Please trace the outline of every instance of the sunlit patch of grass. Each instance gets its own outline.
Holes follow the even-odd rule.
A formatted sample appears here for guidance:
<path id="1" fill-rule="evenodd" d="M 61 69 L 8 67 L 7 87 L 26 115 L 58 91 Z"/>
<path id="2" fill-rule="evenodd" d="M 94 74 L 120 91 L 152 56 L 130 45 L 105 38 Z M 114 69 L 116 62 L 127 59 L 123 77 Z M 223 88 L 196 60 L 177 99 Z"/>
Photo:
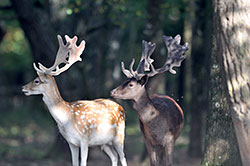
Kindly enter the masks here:
<path id="1" fill-rule="evenodd" d="M 128 159 L 136 160 L 140 160 L 141 155 L 144 149 L 144 141 L 140 131 L 139 124 L 137 123 L 133 123 L 135 124 L 127 124 L 126 127 L 125 144 L 125 152 Z"/>
<path id="2" fill-rule="evenodd" d="M 184 124 L 184 125 L 180 134 L 175 143 L 175 148 L 179 148 L 180 149 L 185 148 L 185 150 L 188 146 L 189 142 L 189 132 L 190 128 L 189 126 Z"/>
<path id="3" fill-rule="evenodd" d="M 137 125 L 138 124 L 135 124 L 131 125 L 127 125 L 126 128 L 126 135 L 130 136 L 134 135 L 138 135 L 138 134 L 140 131 L 139 124 Z"/>

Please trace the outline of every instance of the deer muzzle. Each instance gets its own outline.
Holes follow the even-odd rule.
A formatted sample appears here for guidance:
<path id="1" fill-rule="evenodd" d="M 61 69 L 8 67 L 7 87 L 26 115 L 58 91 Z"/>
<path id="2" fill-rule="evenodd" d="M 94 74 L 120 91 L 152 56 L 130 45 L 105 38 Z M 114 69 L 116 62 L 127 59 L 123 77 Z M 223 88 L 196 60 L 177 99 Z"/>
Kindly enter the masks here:
<path id="1" fill-rule="evenodd" d="M 110 93 L 111 96 L 115 98 L 117 94 L 117 89 L 113 89 Z"/>
<path id="2" fill-rule="evenodd" d="M 30 92 L 27 88 L 27 86 L 22 86 L 22 92 L 27 96 L 31 95 L 30 94 Z"/>

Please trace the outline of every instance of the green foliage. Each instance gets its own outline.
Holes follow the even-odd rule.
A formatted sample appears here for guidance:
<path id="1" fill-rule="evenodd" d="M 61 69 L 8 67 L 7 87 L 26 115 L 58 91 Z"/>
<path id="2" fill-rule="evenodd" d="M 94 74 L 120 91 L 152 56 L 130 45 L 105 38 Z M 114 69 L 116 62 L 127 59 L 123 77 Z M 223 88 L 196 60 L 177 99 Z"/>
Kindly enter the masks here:
<path id="1" fill-rule="evenodd" d="M 0 69 L 4 72 L 19 72 L 26 68 L 27 68 L 27 64 L 30 64 L 31 60 L 31 53 L 23 32 L 19 25 L 14 12 L 13 10 L 0 10 L 0 14 L 2 19 L 0 23 L 3 24 L 6 30 L 6 33 L 3 40 L 0 44 Z M 3 0 L 0 2 L 0 6 L 11 6 L 10 1 L 8 0 Z"/>
<path id="2" fill-rule="evenodd" d="M 24 70 L 28 66 L 30 66 L 31 62 L 31 53 L 30 51 L 23 32 L 16 21 L 14 21 L 9 23 L 7 22 L 6 26 L 7 32 L 5 35 L 4 40 L 1 42 L 0 47 L 0 58 L 1 67 L 4 71 L 16 72 Z"/>
<path id="3" fill-rule="evenodd" d="M 126 0 L 124 0 L 119 3 L 116 3 L 116 4 L 111 11 L 109 16 L 114 23 L 115 24 L 121 26 L 121 28 L 124 28 L 129 27 L 131 22 L 136 23 L 138 23 L 135 25 L 140 27 L 143 26 L 144 21 L 142 20 L 145 20 L 147 15 L 146 12 L 146 2 L 148 2 L 144 0 L 140 1 Z M 110 1 L 109 3 L 111 6 L 112 1 Z"/>

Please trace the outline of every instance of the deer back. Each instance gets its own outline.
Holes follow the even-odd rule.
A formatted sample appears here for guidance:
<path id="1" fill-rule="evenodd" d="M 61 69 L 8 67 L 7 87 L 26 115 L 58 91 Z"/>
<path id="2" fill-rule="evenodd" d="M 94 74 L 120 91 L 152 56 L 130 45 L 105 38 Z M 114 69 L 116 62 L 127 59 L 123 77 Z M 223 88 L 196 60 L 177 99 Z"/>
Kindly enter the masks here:
<path id="1" fill-rule="evenodd" d="M 118 137 L 122 143 L 123 140 L 125 124 L 125 113 L 123 108 L 118 104 L 117 103 L 107 99 L 95 99 L 97 100 L 89 101 L 85 100 L 73 102 L 74 103 L 68 103 L 67 105 L 68 109 L 71 113 L 73 122 L 75 127 L 79 133 L 80 135 L 89 137 L 93 134 L 97 133 L 100 135 L 104 135 L 108 133 L 111 135 L 119 136 Z"/>

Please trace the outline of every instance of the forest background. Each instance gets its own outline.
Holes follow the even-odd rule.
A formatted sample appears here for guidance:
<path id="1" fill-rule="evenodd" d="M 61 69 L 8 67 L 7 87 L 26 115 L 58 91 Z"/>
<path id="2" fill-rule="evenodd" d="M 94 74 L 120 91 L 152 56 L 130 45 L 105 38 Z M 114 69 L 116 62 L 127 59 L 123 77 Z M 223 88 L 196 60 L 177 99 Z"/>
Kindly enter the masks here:
<path id="1" fill-rule="evenodd" d="M 163 73 L 151 79 L 147 87 L 149 93 L 155 93 L 168 95 L 177 101 L 183 109 L 185 120 L 184 128 L 175 145 L 174 158 L 175 165 L 185 166 L 208 165 L 226 165 L 241 166 L 243 158 L 240 154 L 232 118 L 232 113 L 226 85 L 224 80 L 228 78 L 224 72 L 222 54 L 217 54 L 218 30 L 217 24 L 223 16 L 219 14 L 215 16 L 218 6 L 224 9 L 220 2 L 226 6 L 232 4 L 217 0 L 148 0 L 135 1 L 131 0 L 0 0 L 0 165 L 31 166 L 42 165 L 70 165 L 70 153 L 66 142 L 59 133 L 55 123 L 41 99 L 41 96 L 26 97 L 21 91 L 21 87 L 37 76 L 31 63 L 40 62 L 46 66 L 51 66 L 54 60 L 58 46 L 56 35 L 78 36 L 79 40 L 86 40 L 86 47 L 81 57 L 83 61 L 75 64 L 66 72 L 56 77 L 57 83 L 62 96 L 67 101 L 74 101 L 82 99 L 90 100 L 98 98 L 111 98 L 109 92 L 127 79 L 121 74 L 120 62 L 124 61 L 126 65 L 134 58 L 139 62 L 141 55 L 141 46 L 142 40 L 156 42 L 156 49 L 153 56 L 155 66 L 160 67 L 167 58 L 167 51 L 162 39 L 162 35 L 175 36 L 179 33 L 182 37 L 182 43 L 189 42 L 189 49 L 187 58 L 177 70 L 177 74 Z M 116 100 L 126 109 L 126 129 L 125 152 L 129 165 L 148 165 L 147 155 L 139 127 L 138 118 L 129 101 Z M 89 165 L 109 165 L 111 161 L 97 148 L 92 148 L 89 157 Z M 245 99 L 249 99 L 249 75 L 246 84 L 247 89 Z M 243 57 L 249 62 L 249 54 L 241 50 Z M 249 12 L 248 7 L 244 12 Z M 246 48 L 250 46 L 248 41 Z"/>

